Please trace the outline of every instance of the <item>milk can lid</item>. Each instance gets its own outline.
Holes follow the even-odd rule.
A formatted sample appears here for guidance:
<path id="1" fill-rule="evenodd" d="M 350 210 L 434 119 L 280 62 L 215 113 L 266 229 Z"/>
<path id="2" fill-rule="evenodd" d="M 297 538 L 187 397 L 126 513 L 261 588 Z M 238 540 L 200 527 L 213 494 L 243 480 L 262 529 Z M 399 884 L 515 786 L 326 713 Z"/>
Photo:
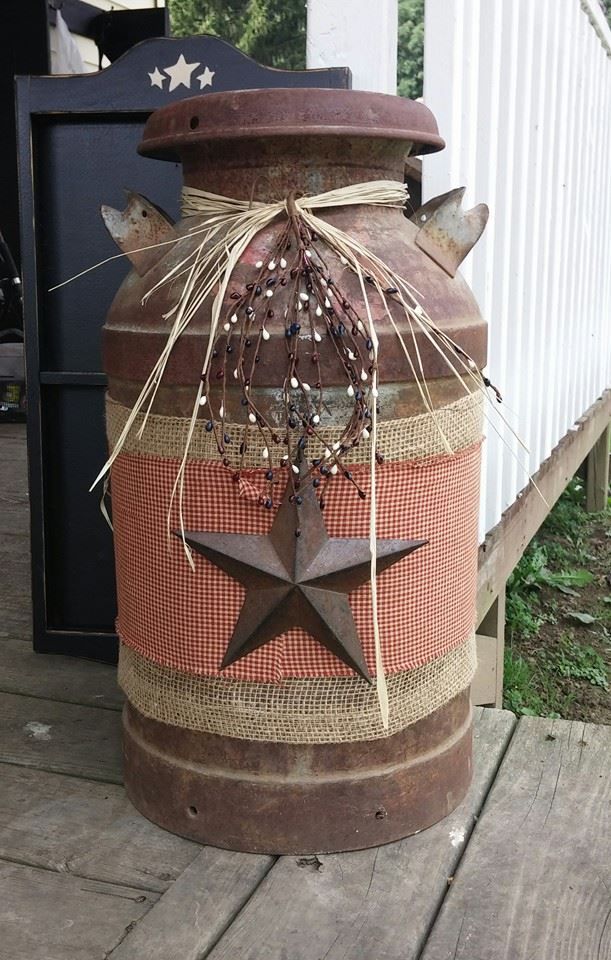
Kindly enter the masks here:
<path id="1" fill-rule="evenodd" d="M 299 136 L 339 136 L 412 141 L 412 156 L 441 150 L 446 145 L 439 135 L 436 121 L 432 113 L 423 103 L 385 94 L 360 91 L 319 88 L 276 88 L 212 93 L 182 100 L 156 110 L 147 121 L 139 151 L 144 156 L 177 161 L 184 148 L 210 141 Z"/>

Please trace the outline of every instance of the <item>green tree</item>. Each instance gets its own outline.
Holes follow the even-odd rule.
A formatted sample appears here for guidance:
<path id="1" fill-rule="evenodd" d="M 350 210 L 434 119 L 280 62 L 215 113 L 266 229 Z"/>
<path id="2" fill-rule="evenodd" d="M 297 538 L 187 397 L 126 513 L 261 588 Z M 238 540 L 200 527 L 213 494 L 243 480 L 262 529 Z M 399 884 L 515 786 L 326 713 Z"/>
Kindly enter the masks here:
<path id="1" fill-rule="evenodd" d="M 170 0 L 170 14 L 173 34 L 179 36 L 207 33 L 217 35 L 227 40 L 263 64 L 286 69 L 303 69 L 305 65 L 306 0 L 179 0 Z M 424 30 L 424 0 L 399 0 L 398 83 L 399 95 L 415 98 L 422 95 Z"/>
<path id="2" fill-rule="evenodd" d="M 177 36 L 195 35 L 203 33 L 218 35 L 265 65 L 288 69 L 305 69 L 306 0 L 284 0 L 283 4 L 275 0 L 170 0 L 170 14 L 173 34 Z"/>
<path id="3" fill-rule="evenodd" d="M 423 88 L 424 30 L 424 0 L 399 0 L 398 52 L 397 71 L 398 95 L 415 99 L 422 96 Z"/>

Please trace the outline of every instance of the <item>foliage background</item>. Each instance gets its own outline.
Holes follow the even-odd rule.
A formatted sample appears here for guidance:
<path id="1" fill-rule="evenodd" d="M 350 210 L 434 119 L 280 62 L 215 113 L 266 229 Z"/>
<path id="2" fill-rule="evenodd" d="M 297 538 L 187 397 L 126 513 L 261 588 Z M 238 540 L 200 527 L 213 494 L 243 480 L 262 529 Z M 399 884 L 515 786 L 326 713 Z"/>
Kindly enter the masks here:
<path id="1" fill-rule="evenodd" d="M 203 33 L 215 34 L 227 40 L 263 64 L 277 68 L 305 69 L 306 17 L 306 0 L 169 0 L 172 33 L 177 36 L 195 35 Z M 400 95 L 414 98 L 422 95 L 424 23 L 424 0 L 399 0 L 398 91 Z"/>
<path id="2" fill-rule="evenodd" d="M 173 34 L 177 36 L 211 33 L 226 39 L 261 63 L 270 66 L 288 69 L 305 69 L 306 17 L 306 0 L 168 0 Z M 422 96 L 424 37 L 424 0 L 399 0 L 398 53 L 397 83 L 399 95 L 414 98 Z M 600 0 L 610 25 L 611 23 L 611 0 Z"/>

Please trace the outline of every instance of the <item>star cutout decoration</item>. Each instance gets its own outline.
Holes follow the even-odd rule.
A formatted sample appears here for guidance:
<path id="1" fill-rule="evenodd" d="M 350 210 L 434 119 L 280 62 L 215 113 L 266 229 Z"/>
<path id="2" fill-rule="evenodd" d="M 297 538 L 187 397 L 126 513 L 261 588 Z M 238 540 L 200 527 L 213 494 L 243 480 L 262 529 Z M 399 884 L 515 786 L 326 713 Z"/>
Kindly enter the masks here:
<path id="1" fill-rule="evenodd" d="M 173 92 L 177 88 L 182 85 L 189 89 L 191 85 L 191 77 L 194 70 L 201 65 L 200 62 L 187 63 L 182 53 L 175 64 L 164 68 L 165 72 L 170 78 L 169 92 Z"/>
<path id="2" fill-rule="evenodd" d="M 212 86 L 213 78 L 215 74 L 215 71 L 211 71 L 208 66 L 206 66 L 203 73 L 197 76 L 196 78 L 200 83 L 200 89 L 204 89 L 207 85 Z"/>
<path id="3" fill-rule="evenodd" d="M 188 545 L 247 588 L 245 599 L 221 665 L 223 669 L 293 627 L 301 627 L 332 653 L 366 679 L 371 680 L 347 595 L 370 578 L 370 546 L 368 538 L 329 538 L 312 482 L 304 480 L 305 468 L 302 464 L 296 498 L 289 483 L 268 536 L 186 531 L 185 538 Z M 422 540 L 377 539 L 377 573 L 381 572 L 425 544 Z"/>
<path id="4" fill-rule="evenodd" d="M 155 86 L 163 90 L 163 84 L 166 78 L 160 71 L 156 65 L 154 71 L 148 73 L 152 87 Z"/>

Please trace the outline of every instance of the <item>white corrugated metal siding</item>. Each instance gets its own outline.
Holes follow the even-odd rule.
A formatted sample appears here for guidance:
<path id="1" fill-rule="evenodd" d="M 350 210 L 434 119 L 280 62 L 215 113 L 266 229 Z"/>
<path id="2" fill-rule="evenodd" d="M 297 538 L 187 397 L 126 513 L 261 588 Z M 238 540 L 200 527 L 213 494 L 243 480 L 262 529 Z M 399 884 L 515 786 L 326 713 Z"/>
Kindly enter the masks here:
<path id="1" fill-rule="evenodd" d="M 466 184 L 465 207 L 484 200 L 492 212 L 485 234 L 462 268 L 489 324 L 489 374 L 506 398 L 506 415 L 530 451 L 520 468 L 511 452 L 520 453 L 517 444 L 506 433 L 507 448 L 489 427 L 486 446 L 481 535 L 493 526 L 560 439 L 611 382 L 611 32 L 595 0 L 425 0 L 425 102 L 434 111 L 448 149 L 424 161 L 424 194 L 426 198 Z"/>

